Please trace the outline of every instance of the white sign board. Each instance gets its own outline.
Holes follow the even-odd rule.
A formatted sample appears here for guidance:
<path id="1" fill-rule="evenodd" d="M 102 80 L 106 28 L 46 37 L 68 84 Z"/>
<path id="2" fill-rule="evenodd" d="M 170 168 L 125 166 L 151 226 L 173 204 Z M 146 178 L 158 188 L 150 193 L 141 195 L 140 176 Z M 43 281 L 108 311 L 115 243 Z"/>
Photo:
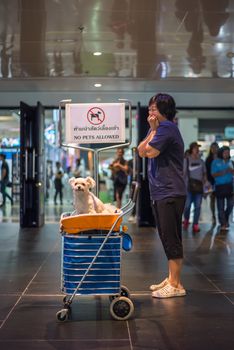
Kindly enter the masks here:
<path id="1" fill-rule="evenodd" d="M 65 141 L 67 144 L 72 143 L 78 144 L 95 143 L 121 143 L 125 142 L 125 103 L 101 103 L 91 104 L 86 103 L 82 104 L 66 104 L 65 111 L 65 125 L 66 129 L 65 134 Z"/>
<path id="2" fill-rule="evenodd" d="M 229 139 L 234 139 L 234 127 L 225 127 L 224 132 L 225 130 L 225 137 Z"/>

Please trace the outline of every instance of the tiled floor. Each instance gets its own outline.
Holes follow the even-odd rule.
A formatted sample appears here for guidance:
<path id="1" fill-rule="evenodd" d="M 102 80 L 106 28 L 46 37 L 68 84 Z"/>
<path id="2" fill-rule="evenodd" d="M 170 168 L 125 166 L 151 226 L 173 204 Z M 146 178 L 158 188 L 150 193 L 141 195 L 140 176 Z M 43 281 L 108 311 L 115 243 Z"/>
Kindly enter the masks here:
<path id="1" fill-rule="evenodd" d="M 220 233 L 217 226 L 212 226 L 209 222 L 209 216 L 204 207 L 201 219 L 201 232 L 195 235 L 189 231 L 184 233 L 185 258 L 183 272 L 183 283 L 187 290 L 187 297 L 162 300 L 152 299 L 148 288 L 151 283 L 162 280 L 167 272 L 167 263 L 159 239 L 152 228 L 128 224 L 129 232 L 133 239 L 133 249 L 129 252 L 122 252 L 122 283 L 130 289 L 135 309 L 133 317 L 126 321 L 113 320 L 109 311 L 109 298 L 100 296 L 76 297 L 72 304 L 72 318 L 68 322 L 60 323 L 56 321 L 56 314 L 63 306 L 63 296 L 60 291 L 61 267 L 60 269 L 61 240 L 58 221 L 61 212 L 67 208 L 47 206 L 47 223 L 41 229 L 19 229 L 17 207 L 11 208 L 7 207 L 0 223 L 0 299 L 0 349 L 8 350 L 17 349 L 21 350 L 48 349 L 96 349 L 147 350 L 151 349 L 186 350 L 208 349 L 217 350 L 234 350 L 233 326 L 234 322 L 234 223 L 228 233 Z"/>

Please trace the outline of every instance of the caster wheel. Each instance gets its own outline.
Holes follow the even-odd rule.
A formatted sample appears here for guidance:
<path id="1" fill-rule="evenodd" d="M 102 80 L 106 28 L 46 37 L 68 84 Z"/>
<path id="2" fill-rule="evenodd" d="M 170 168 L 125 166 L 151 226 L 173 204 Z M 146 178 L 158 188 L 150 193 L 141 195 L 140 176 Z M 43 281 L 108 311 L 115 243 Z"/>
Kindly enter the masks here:
<path id="1" fill-rule="evenodd" d="M 63 322 L 67 321 L 69 317 L 70 311 L 69 309 L 62 309 L 56 313 L 56 317 L 58 321 Z"/>
<path id="2" fill-rule="evenodd" d="M 134 311 L 134 306 L 132 302 L 129 298 L 121 296 L 122 297 L 118 297 L 113 300 L 110 306 L 110 312 L 113 318 L 117 320 L 126 320 L 129 318 L 130 318 Z"/>
<path id="3" fill-rule="evenodd" d="M 121 287 L 121 291 L 120 295 L 126 297 L 130 299 L 130 292 L 128 288 L 126 286 L 122 285 Z"/>

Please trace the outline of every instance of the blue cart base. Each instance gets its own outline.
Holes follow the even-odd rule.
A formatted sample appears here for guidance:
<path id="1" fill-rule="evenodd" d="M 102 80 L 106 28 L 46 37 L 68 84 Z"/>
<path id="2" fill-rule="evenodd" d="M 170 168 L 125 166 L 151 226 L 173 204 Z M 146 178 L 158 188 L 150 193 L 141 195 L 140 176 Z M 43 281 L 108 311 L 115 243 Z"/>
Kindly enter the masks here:
<path id="1" fill-rule="evenodd" d="M 110 235 L 94 234 L 87 235 L 83 234 L 75 235 L 67 234 L 63 234 L 62 239 L 62 257 L 61 290 L 66 295 L 64 298 L 64 308 L 57 313 L 57 319 L 60 321 L 65 321 L 69 318 L 72 301 L 75 295 L 108 295 L 110 302 L 110 312 L 113 317 L 118 320 L 126 320 L 131 316 L 134 310 L 134 306 L 130 298 L 130 294 L 127 288 L 121 285 L 121 260 L 122 236 L 119 232 L 115 233 L 112 232 Z"/>

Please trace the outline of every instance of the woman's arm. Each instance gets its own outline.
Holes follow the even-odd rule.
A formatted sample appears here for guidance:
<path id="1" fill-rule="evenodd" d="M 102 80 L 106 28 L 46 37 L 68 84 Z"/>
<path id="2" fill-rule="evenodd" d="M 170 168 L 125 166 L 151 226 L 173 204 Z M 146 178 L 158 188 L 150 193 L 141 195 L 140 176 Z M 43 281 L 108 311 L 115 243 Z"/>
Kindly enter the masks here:
<path id="1" fill-rule="evenodd" d="M 230 172 L 230 168 L 226 169 L 223 170 L 218 172 L 212 173 L 211 174 L 214 178 L 225 175 L 226 173 Z"/>
<path id="2" fill-rule="evenodd" d="M 119 171 L 120 170 L 121 170 L 127 173 L 128 171 L 128 166 L 127 161 L 124 165 L 119 162 L 115 163 L 114 166 L 115 170 Z"/>
<path id="3" fill-rule="evenodd" d="M 154 158 L 160 155 L 160 151 L 153 147 L 149 145 L 149 143 L 153 138 L 156 134 L 156 131 L 151 131 L 150 135 L 143 141 L 139 144 L 138 148 L 139 156 L 143 158 L 144 157 L 150 158 Z"/>
<path id="4" fill-rule="evenodd" d="M 147 153 L 146 151 L 148 143 L 152 140 L 156 133 L 156 131 L 155 130 L 151 130 L 151 131 L 147 137 L 140 143 L 137 149 L 138 149 L 138 153 L 140 157 L 147 157 Z"/>
<path id="5" fill-rule="evenodd" d="M 139 156 L 142 157 L 152 158 L 157 157 L 160 153 L 161 152 L 149 145 L 149 143 L 153 138 L 156 135 L 158 126 L 159 126 L 159 122 L 156 116 L 154 115 L 149 115 L 147 119 L 148 122 L 150 126 L 151 130 L 148 136 L 139 144 L 138 149 Z"/>

